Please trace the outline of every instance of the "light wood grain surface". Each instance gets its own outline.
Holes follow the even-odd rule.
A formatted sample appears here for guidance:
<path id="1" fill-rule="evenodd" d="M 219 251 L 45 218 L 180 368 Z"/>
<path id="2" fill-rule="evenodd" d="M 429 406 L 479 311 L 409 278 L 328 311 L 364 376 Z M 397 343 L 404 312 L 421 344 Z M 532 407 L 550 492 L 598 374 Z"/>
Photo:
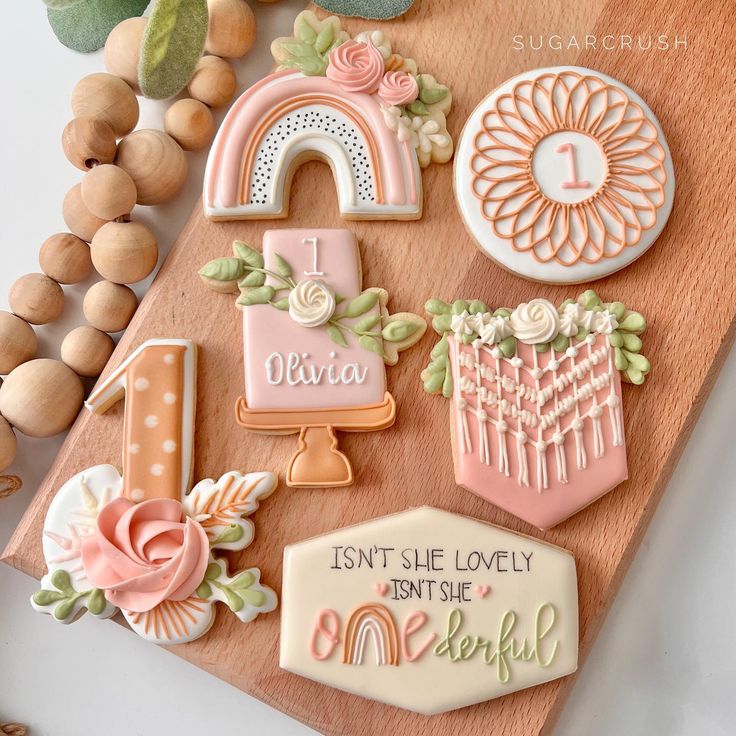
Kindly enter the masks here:
<path id="1" fill-rule="evenodd" d="M 453 477 L 445 401 L 423 394 L 418 377 L 432 343 L 431 335 L 402 356 L 401 364 L 389 370 L 389 388 L 398 401 L 398 421 L 392 429 L 374 434 L 342 435 L 341 446 L 356 463 L 356 485 L 342 490 L 280 489 L 256 512 L 256 542 L 233 561 L 261 567 L 265 581 L 279 588 L 283 545 L 349 524 L 425 503 L 483 519 L 561 545 L 576 554 L 579 578 L 582 658 L 588 652 L 733 338 L 736 297 L 733 257 L 736 229 L 733 214 L 736 137 L 727 98 L 734 88 L 733 20 L 727 22 L 720 4 L 615 2 L 461 3 L 454 0 L 421 0 L 405 17 L 385 25 L 396 47 L 452 87 L 455 101 L 448 125 L 455 135 L 474 106 L 496 85 L 527 68 L 560 64 L 588 66 L 611 75 L 639 92 L 659 118 L 671 146 L 677 181 L 675 206 L 669 223 L 654 248 L 626 270 L 592 285 L 604 299 L 619 299 L 649 317 L 644 349 L 654 368 L 644 387 L 624 387 L 630 480 L 555 529 L 542 533 L 456 486 Z M 216 476 L 227 470 L 284 469 L 293 449 L 293 438 L 253 436 L 236 426 L 234 407 L 243 385 L 239 316 L 230 297 L 210 293 L 200 282 L 196 270 L 209 259 L 227 254 L 234 237 L 259 245 L 263 231 L 274 226 L 349 227 L 361 242 L 365 285 L 388 288 L 393 310 L 419 311 L 427 297 L 477 296 L 493 304 L 511 305 L 538 295 L 559 302 L 577 290 L 531 284 L 500 269 L 478 251 L 462 226 L 452 195 L 451 166 L 434 166 L 424 172 L 424 216 L 420 222 L 341 222 L 329 168 L 309 162 L 294 177 L 290 218 L 282 222 L 208 223 L 197 207 L 112 358 L 112 367 L 146 338 L 187 336 L 201 345 L 195 479 Z M 498 734 L 524 736 L 549 732 L 575 678 L 569 678 L 430 719 L 360 699 L 278 670 L 279 616 L 273 613 L 245 626 L 222 610 L 211 632 L 199 641 L 176 648 L 176 654 L 327 734 Z M 102 462 L 120 463 L 122 413 L 120 406 L 101 418 L 83 412 L 4 554 L 5 561 L 39 578 L 42 574 L 41 531 L 46 509 L 56 489 L 77 471 Z M 566 34 L 687 31 L 688 49 L 672 52 L 513 51 L 512 35 L 546 33 L 563 28 Z M 361 21 L 349 21 L 349 30 L 368 27 Z"/>

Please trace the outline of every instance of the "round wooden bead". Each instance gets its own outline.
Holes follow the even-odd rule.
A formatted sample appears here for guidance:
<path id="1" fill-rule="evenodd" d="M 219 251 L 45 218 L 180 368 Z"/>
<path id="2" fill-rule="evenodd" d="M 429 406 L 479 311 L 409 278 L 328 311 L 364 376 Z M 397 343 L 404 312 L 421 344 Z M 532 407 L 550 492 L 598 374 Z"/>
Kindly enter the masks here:
<path id="1" fill-rule="evenodd" d="M 11 426 L 4 418 L 0 416 L 0 471 L 3 471 L 12 464 L 16 454 L 17 448 L 17 443 L 15 435 Z"/>
<path id="2" fill-rule="evenodd" d="M 117 145 L 115 133 L 108 123 L 101 119 L 87 116 L 72 119 L 65 127 L 62 134 L 62 148 L 68 160 L 76 167 L 82 170 L 87 170 L 100 163 L 109 163 L 113 161 L 116 153 Z"/>
<path id="3" fill-rule="evenodd" d="M 235 73 L 231 65 L 223 59 L 217 56 L 202 56 L 198 62 L 188 86 L 189 94 L 194 98 L 211 107 L 219 107 L 230 101 L 235 93 L 237 82 Z"/>
<path id="4" fill-rule="evenodd" d="M 37 339 L 33 328 L 24 320 L 17 316 L 6 311 L 0 311 L 0 374 L 4 375 L 9 373 L 19 365 L 35 357 L 37 350 Z"/>
<path id="5" fill-rule="evenodd" d="M 134 17 L 122 21 L 112 29 L 105 43 L 104 52 L 105 67 L 109 73 L 121 78 L 135 91 L 139 91 L 138 78 L 138 65 L 141 43 L 147 22 L 146 18 Z"/>
<path id="6" fill-rule="evenodd" d="M 74 329 L 66 335 L 62 343 L 60 351 L 62 361 L 80 376 L 89 377 L 96 377 L 100 375 L 111 355 L 115 346 L 114 342 L 109 335 L 90 325 L 84 325 Z"/>
<path id="7" fill-rule="evenodd" d="M 138 121 L 139 115 L 139 108 L 137 99 L 132 89 L 120 78 L 111 74 L 101 73 L 95 73 L 84 77 L 78 82 L 73 91 L 71 100 L 74 117 L 87 116 L 95 117 L 105 121 L 111 126 L 117 136 L 121 137 L 133 130 Z"/>
<path id="8" fill-rule="evenodd" d="M 42 245 L 39 254 L 39 263 L 43 272 L 51 278 L 61 284 L 74 284 L 84 280 L 88 277 L 92 269 L 90 250 L 86 242 L 71 233 L 57 233 L 46 239 Z"/>
<path id="9" fill-rule="evenodd" d="M 256 21 L 252 10 L 245 0 L 208 0 L 209 23 L 205 49 L 207 53 L 230 58 L 240 58 L 248 52 L 254 43 L 256 35 Z"/>
<path id="10" fill-rule="evenodd" d="M 107 221 L 93 215 L 87 208 L 82 200 L 81 191 L 81 184 L 77 184 L 69 190 L 63 201 L 62 210 L 63 218 L 69 230 L 75 235 L 86 242 L 90 242 L 95 234 Z"/>
<path id="11" fill-rule="evenodd" d="M 82 406 L 84 390 L 80 379 L 70 368 L 60 361 L 48 359 L 35 359 L 20 365 L 10 373 L 0 388 L 0 412 L 10 424 L 26 435 L 33 437 L 50 437 L 66 429 L 72 422 Z"/>
<path id="12" fill-rule="evenodd" d="M 143 279 L 150 274 L 157 262 L 158 250 L 156 238 L 146 226 L 137 222 L 108 222 L 97 232 L 91 243 L 91 254 L 93 263 L 97 271 L 107 280 L 120 284 L 134 283 Z"/>
<path id="13" fill-rule="evenodd" d="M 30 273 L 17 279 L 10 288 L 8 299 L 11 310 L 19 317 L 27 322 L 37 325 L 44 324 L 54 321 L 61 314 L 64 304 L 64 294 L 62 289 L 56 281 L 41 273 Z"/>
<path id="14" fill-rule="evenodd" d="M 165 113 L 165 131 L 186 151 L 196 151 L 206 148 L 211 142 L 215 133 L 215 123 L 210 109 L 204 104 L 197 100 L 186 98 L 174 102 Z"/>
<path id="15" fill-rule="evenodd" d="M 127 286 L 103 280 L 90 287 L 83 300 L 83 313 L 88 322 L 99 330 L 110 333 L 124 330 L 128 325 L 138 306 L 138 300 L 136 294 Z"/>
<path id="16" fill-rule="evenodd" d="M 119 142 L 116 164 L 128 173 L 137 188 L 137 203 L 144 205 L 155 205 L 170 201 L 180 190 L 186 179 L 187 171 L 187 162 L 185 154 L 173 138 L 162 131 L 150 129 L 136 131 Z"/>
<path id="17" fill-rule="evenodd" d="M 135 205 L 137 197 L 136 185 L 128 173 L 120 167 L 113 164 L 104 164 L 95 167 L 87 172 L 84 176 L 81 183 L 81 193 L 83 202 L 89 211 L 97 217 L 107 220 L 112 220 L 130 213 Z"/>

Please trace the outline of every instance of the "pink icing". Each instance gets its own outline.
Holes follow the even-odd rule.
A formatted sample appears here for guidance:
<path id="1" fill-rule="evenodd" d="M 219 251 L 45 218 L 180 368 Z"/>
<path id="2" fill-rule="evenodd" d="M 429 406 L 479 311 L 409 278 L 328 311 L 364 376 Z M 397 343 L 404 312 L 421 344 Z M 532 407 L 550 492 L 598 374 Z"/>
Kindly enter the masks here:
<path id="1" fill-rule="evenodd" d="M 317 613 L 317 619 L 310 642 L 309 649 L 311 655 L 315 660 L 322 661 L 327 660 L 333 654 L 334 650 L 339 642 L 339 618 L 337 613 L 331 609 L 323 609 Z M 327 645 L 324 652 L 319 652 L 318 643 L 320 636 L 326 641 Z"/>
<path id="2" fill-rule="evenodd" d="M 305 104 L 328 104 L 331 99 L 347 103 L 366 124 L 375 142 L 384 183 L 384 196 L 389 204 L 402 205 L 408 202 L 404 170 L 414 171 L 415 159 L 413 150 L 400 144 L 396 135 L 385 123 L 378 98 L 369 94 L 347 92 L 336 82 L 325 77 L 306 77 L 297 72 L 281 71 L 271 75 L 250 88 L 234 103 L 223 122 L 211 152 L 205 188 L 208 204 L 213 207 L 218 196 L 223 207 L 234 207 L 238 205 L 241 171 L 246 151 L 260 142 L 252 140 L 252 132 L 276 105 L 291 98 L 305 97 Z M 410 202 L 415 204 L 419 193 L 415 181 L 411 189 Z"/>
<path id="3" fill-rule="evenodd" d="M 86 575 L 91 585 L 105 591 L 105 597 L 116 606 L 134 612 L 149 611 L 165 600 L 183 600 L 189 597 L 203 580 L 209 557 L 209 544 L 207 536 L 201 525 L 188 518 L 184 522 L 181 502 L 171 499 L 153 499 L 136 504 L 126 498 L 117 498 L 102 508 L 98 516 L 96 532 L 82 539 L 82 561 Z"/>
<path id="4" fill-rule="evenodd" d="M 381 81 L 378 91 L 378 95 L 387 105 L 398 106 L 407 104 L 416 100 L 419 93 L 418 85 L 416 80 L 411 74 L 401 71 L 391 71 L 386 73 Z"/>
<path id="5" fill-rule="evenodd" d="M 425 651 L 429 648 L 436 638 L 436 633 L 430 634 L 418 648 L 412 653 L 409 648 L 409 637 L 416 633 L 426 624 L 428 617 L 426 613 L 421 611 L 413 611 L 408 614 L 403 624 L 401 634 L 401 647 L 403 659 L 409 662 L 413 662 L 420 658 Z"/>
<path id="6" fill-rule="evenodd" d="M 378 88 L 384 73 L 384 60 L 379 50 L 372 43 L 364 43 L 350 40 L 333 49 L 329 55 L 329 61 L 326 73 L 327 77 L 335 81 L 347 92 L 373 94 Z"/>

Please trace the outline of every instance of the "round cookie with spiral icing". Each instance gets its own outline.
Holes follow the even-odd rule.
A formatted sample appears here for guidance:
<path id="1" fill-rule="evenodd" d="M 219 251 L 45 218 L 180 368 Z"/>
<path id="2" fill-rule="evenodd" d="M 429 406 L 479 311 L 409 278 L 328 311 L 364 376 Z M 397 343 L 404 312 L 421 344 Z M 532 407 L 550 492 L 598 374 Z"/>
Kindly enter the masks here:
<path id="1" fill-rule="evenodd" d="M 579 283 L 597 279 L 621 269 L 646 252 L 663 230 L 672 209 L 675 184 L 671 155 L 660 124 L 641 96 L 620 82 L 597 71 L 576 67 L 556 67 L 531 70 L 508 80 L 488 95 L 474 110 L 464 128 L 455 158 L 454 186 L 459 209 L 469 231 L 481 249 L 504 268 L 523 277 L 547 283 Z"/>

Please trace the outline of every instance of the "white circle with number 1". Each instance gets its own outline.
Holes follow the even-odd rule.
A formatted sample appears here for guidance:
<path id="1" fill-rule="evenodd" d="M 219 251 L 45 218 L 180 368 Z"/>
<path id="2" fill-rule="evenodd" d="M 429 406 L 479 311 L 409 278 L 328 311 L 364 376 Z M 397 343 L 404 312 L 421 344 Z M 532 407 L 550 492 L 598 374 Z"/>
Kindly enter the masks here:
<path id="1" fill-rule="evenodd" d="M 578 283 L 601 278 L 630 264 L 655 242 L 670 215 L 674 194 L 674 174 L 671 157 L 661 126 L 645 102 L 630 88 L 602 73 L 578 67 L 554 67 L 529 71 L 505 82 L 479 104 L 465 125 L 455 157 L 454 184 L 459 209 L 469 231 L 483 251 L 502 266 L 523 277 L 549 283 Z"/>

